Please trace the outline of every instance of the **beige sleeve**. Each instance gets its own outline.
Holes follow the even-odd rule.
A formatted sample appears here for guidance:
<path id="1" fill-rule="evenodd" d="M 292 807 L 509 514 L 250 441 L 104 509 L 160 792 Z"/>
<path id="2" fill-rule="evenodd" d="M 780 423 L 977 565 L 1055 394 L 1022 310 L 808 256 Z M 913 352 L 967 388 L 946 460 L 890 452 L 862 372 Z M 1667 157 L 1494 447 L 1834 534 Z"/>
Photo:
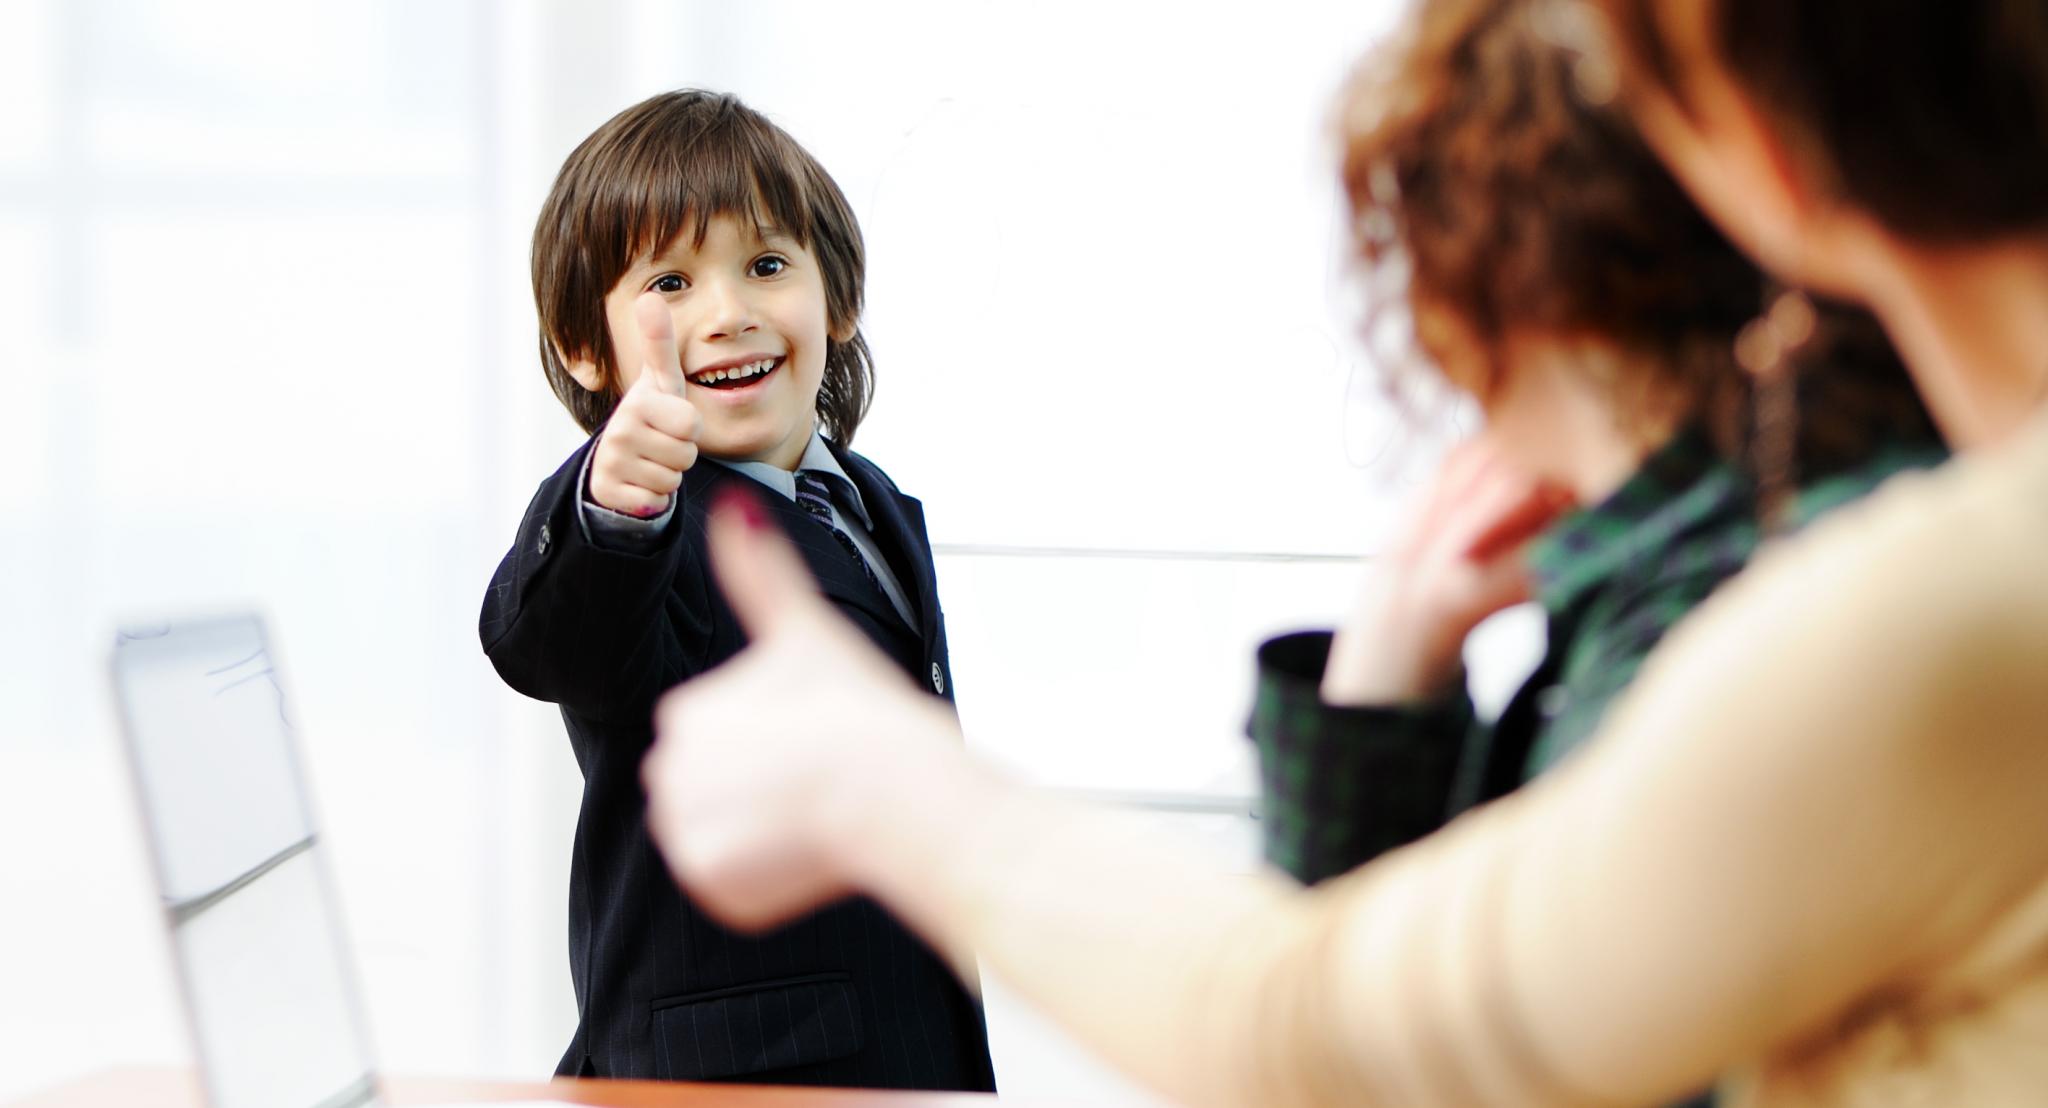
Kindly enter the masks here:
<path id="1" fill-rule="evenodd" d="M 990 967 L 1122 1066 L 1191 1104 L 1638 1104 L 1686 1094 L 1729 1066 L 1785 1047 L 1876 992 L 1911 988 L 2048 878 L 2041 800 L 2048 790 L 2048 572 L 2048 466 L 2015 474 L 1956 466 L 1937 477 L 1892 490 L 1765 560 L 1670 637 L 1583 756 L 1516 795 L 1314 893 L 1293 893 L 1276 880 L 1219 886 L 1156 847 L 1122 839 L 1094 816 L 1038 808 L 988 821 L 970 840 L 947 902 L 913 914 L 921 925 L 973 946 Z"/>
<path id="2" fill-rule="evenodd" d="M 1703 1085 L 1717 1071 L 1801 1039 L 1880 990 L 1910 990 L 2048 878 L 2042 797 L 2048 796 L 2048 599 L 2048 491 L 2008 463 L 1909 483 L 1761 564 L 1671 636 L 1586 757 L 1379 873 L 1362 872 L 1322 910 L 1342 971 L 1321 976 L 1353 1044 L 1376 1044 L 1417 1023 L 1436 1032 L 1396 1058 L 1355 1050 L 1362 1090 L 1378 1071 L 1404 1074 L 1414 1103 L 1641 1102 Z"/>

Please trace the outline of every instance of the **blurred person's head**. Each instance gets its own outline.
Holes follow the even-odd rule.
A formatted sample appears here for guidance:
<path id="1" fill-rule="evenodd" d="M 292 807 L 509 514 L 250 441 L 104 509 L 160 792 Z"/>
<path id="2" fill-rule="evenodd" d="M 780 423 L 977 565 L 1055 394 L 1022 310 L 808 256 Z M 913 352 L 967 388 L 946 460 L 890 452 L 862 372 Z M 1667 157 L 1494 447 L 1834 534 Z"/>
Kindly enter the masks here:
<path id="1" fill-rule="evenodd" d="M 1878 311 L 1923 371 L 1966 360 L 1919 319 L 1952 279 L 1991 251 L 2048 252 L 2048 2 L 2022 0 L 1594 0 L 1586 43 L 1593 54 L 1618 61 L 1624 100 L 1649 140 L 1706 209 L 1764 264 L 1789 281 L 1860 300 Z M 1984 403 L 1945 405 L 1942 385 L 1930 392 L 1948 423 L 1982 422 Z"/>
<path id="2" fill-rule="evenodd" d="M 1591 104 L 1582 66 L 1547 30 L 1545 7 L 1522 0 L 1437 0 L 1419 5 L 1393 42 L 1367 59 L 1347 91 L 1340 115 L 1343 181 L 1352 206 L 1357 246 L 1369 273 L 1401 281 L 1421 354 L 1485 410 L 1489 436 L 1526 470 L 1585 494 L 1617 481 L 1683 423 L 1700 421 L 1724 451 L 1739 458 L 1750 431 L 1752 381 L 1734 359 L 1737 335 L 1758 316 L 1767 296 L 1766 278 L 1701 214 L 1617 109 Z M 1808 389 L 1830 394 L 1826 418 L 1805 421 L 1802 461 L 1823 468 L 1855 460 L 1872 428 L 1920 425 L 1906 376 L 1874 322 L 1859 312 L 1824 306 L 1818 335 L 1800 351 Z"/>
<path id="3" fill-rule="evenodd" d="M 863 301 L 864 247 L 859 227 L 840 189 L 819 163 L 785 132 L 729 94 L 683 90 L 658 95 L 622 111 L 585 139 L 566 159 L 537 219 L 531 257 L 543 369 L 556 395 L 587 432 L 602 425 L 644 361 L 633 305 L 643 293 L 658 292 L 670 306 L 688 394 L 702 419 L 697 443 L 711 457 L 777 461 L 800 450 L 815 425 L 840 443 L 849 443 L 868 407 L 873 369 L 858 323 Z"/>

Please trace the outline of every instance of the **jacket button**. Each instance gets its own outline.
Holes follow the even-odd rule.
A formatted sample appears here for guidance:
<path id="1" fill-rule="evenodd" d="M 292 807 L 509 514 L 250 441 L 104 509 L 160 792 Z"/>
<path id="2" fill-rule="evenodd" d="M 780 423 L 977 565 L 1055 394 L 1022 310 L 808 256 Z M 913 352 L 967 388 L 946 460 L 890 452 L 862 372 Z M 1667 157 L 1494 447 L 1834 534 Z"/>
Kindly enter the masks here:
<path id="1" fill-rule="evenodd" d="M 936 693 L 943 695 L 945 691 L 944 675 L 938 662 L 933 662 L 931 666 L 931 676 L 933 687 Z"/>
<path id="2" fill-rule="evenodd" d="M 541 557 L 546 557 L 550 546 L 551 536 L 549 525 L 544 522 L 539 530 L 536 548 L 536 554 Z"/>

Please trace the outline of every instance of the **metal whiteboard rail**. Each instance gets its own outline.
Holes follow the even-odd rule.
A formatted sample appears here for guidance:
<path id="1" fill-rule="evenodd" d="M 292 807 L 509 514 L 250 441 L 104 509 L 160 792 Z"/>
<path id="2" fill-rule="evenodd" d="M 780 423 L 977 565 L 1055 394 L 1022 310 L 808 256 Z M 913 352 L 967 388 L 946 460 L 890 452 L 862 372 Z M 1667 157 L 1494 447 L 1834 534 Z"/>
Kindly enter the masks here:
<path id="1" fill-rule="evenodd" d="M 934 543 L 933 550 L 936 556 L 968 557 L 1093 559 L 1286 564 L 1317 564 L 1354 565 L 1360 562 L 1362 556 L 1345 554 L 1212 551 L 977 544 Z"/>
<path id="2" fill-rule="evenodd" d="M 1114 807 L 1166 813 L 1232 815 L 1255 820 L 1259 818 L 1257 797 L 1249 796 L 1161 791 L 1115 790 L 1061 787 L 1045 787 L 1043 791 L 1052 795 L 1085 803 Z"/>

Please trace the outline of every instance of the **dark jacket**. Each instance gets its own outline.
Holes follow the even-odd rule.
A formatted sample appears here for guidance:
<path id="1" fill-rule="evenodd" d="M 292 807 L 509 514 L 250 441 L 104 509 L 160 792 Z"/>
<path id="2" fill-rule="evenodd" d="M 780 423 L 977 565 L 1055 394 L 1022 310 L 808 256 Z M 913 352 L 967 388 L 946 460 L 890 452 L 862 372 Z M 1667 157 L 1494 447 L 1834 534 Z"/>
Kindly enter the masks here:
<path id="1" fill-rule="evenodd" d="M 619 1078 L 732 1079 L 764 1083 L 979 1090 L 994 1088 L 981 1008 L 939 957 L 870 899 L 846 900 L 766 935 L 738 935 L 711 920 L 679 891 L 644 826 L 639 766 L 652 741 L 652 709 L 663 691 L 725 662 L 746 644 L 742 631 L 717 589 L 706 559 L 705 510 L 723 488 L 739 486 L 756 495 L 770 519 L 795 541 L 828 598 L 884 652 L 936 695 L 952 698 L 945 632 L 921 507 L 868 460 L 833 446 L 874 521 L 874 539 L 911 598 L 919 625 L 910 628 L 828 531 L 783 497 L 731 469 L 703 460 L 686 474 L 679 507 L 658 541 L 644 554 L 607 549 L 587 537 L 577 509 L 587 442 L 538 491 L 487 591 L 480 622 L 482 644 L 501 676 L 518 692 L 559 705 L 585 783 L 570 875 L 570 962 L 581 1021 L 557 1072 Z M 792 676 L 791 695 L 803 695 L 801 674 Z"/>

